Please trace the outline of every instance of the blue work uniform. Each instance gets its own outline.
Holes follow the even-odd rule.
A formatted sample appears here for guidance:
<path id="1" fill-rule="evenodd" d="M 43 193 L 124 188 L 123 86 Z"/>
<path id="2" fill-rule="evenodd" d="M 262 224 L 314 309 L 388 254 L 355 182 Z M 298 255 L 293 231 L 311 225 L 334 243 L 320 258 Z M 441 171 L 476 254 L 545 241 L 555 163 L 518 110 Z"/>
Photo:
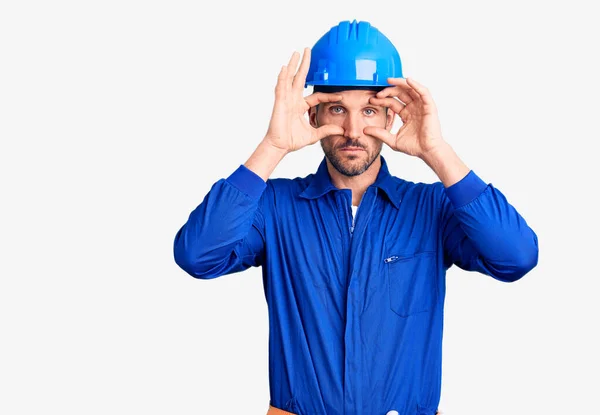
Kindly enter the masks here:
<path id="1" fill-rule="evenodd" d="M 353 224 L 351 189 L 337 189 L 332 183 L 324 157 L 315 173 L 302 178 L 271 178 L 266 181 L 242 164 L 229 177 L 216 181 L 176 235 L 174 242 L 174 257 L 177 264 L 194 278 L 211 279 L 261 265 L 269 318 L 269 368 L 270 402 L 272 406 L 302 415 L 384 415 L 392 410 L 402 415 L 435 415 L 441 394 L 442 340 L 446 270 L 453 264 L 467 271 L 477 271 L 504 282 L 516 281 L 532 269 L 538 262 L 537 235 L 497 188 L 484 182 L 471 170 L 463 179 L 446 189 L 442 182 L 415 183 L 390 175 L 385 158 L 381 156 L 381 167 L 375 182 L 365 190 Z"/>

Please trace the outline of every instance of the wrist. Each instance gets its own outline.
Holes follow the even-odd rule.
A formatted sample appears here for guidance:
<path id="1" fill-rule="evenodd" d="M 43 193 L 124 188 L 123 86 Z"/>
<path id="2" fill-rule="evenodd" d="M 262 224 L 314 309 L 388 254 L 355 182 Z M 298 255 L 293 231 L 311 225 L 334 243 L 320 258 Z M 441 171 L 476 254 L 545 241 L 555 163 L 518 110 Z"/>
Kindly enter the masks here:
<path id="1" fill-rule="evenodd" d="M 453 151 L 452 147 L 445 141 L 442 141 L 438 144 L 437 144 L 422 154 L 420 158 L 427 164 L 430 166 L 433 164 L 436 164 L 436 161 L 447 158 L 447 155 L 452 153 Z"/>
<path id="2" fill-rule="evenodd" d="M 470 170 L 458 156 L 454 150 L 449 144 L 444 142 L 431 149 L 420 158 L 432 169 L 446 188 L 456 183 L 466 176 Z"/>
<path id="3" fill-rule="evenodd" d="M 247 168 L 251 170 L 261 177 L 266 182 L 280 161 L 284 158 L 287 153 L 286 151 L 276 147 L 269 143 L 263 140 L 258 146 L 254 152 L 244 164 Z"/>
<path id="4" fill-rule="evenodd" d="M 260 144 L 264 149 L 270 153 L 283 157 L 289 153 L 290 153 L 289 149 L 283 148 L 275 144 L 279 139 L 266 135 Z"/>

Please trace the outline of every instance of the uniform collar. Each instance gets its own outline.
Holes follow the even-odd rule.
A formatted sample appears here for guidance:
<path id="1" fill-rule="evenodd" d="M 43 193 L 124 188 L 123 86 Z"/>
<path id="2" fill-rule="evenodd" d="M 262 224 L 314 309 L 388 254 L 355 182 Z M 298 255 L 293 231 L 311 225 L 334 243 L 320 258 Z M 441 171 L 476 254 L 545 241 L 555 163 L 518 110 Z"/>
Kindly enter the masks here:
<path id="1" fill-rule="evenodd" d="M 317 170 L 308 186 L 298 195 L 308 199 L 315 199 L 327 193 L 332 190 L 340 190 L 331 183 L 331 178 L 327 169 L 326 157 L 324 156 Z M 389 172 L 386 160 L 380 154 L 381 162 L 381 166 L 375 182 L 371 185 L 383 190 L 390 202 L 398 209 L 401 199 L 398 184 L 394 182 L 394 179 Z"/>

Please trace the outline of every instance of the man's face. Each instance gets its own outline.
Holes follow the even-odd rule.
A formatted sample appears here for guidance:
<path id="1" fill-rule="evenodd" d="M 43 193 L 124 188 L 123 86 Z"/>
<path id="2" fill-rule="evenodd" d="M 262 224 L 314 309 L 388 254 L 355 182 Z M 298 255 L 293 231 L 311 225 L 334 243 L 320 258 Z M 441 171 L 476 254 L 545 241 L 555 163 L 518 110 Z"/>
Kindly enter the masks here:
<path id="1" fill-rule="evenodd" d="M 312 107 L 309 113 L 311 125 L 316 128 L 326 124 L 338 125 L 344 129 L 344 135 L 328 136 L 319 141 L 326 156 L 337 171 L 346 176 L 354 176 L 359 175 L 366 171 L 380 153 L 384 142 L 363 133 L 364 127 L 373 126 L 390 129 L 392 124 L 394 113 L 390 110 L 386 111 L 384 107 L 370 104 L 369 99 L 375 95 L 377 91 L 363 90 L 346 90 L 338 93 L 343 97 L 339 102 L 320 104 L 318 110 Z"/>

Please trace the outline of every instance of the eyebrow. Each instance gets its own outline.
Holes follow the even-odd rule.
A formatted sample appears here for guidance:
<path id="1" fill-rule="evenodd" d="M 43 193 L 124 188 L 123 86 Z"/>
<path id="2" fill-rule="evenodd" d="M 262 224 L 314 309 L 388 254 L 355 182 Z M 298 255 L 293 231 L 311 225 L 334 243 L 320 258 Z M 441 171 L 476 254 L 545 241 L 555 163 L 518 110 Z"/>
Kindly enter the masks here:
<path id="1" fill-rule="evenodd" d="M 330 106 L 342 106 L 345 108 L 347 107 L 340 101 L 336 101 L 334 102 L 329 102 L 321 104 L 326 108 Z M 381 105 L 376 105 L 372 104 L 368 101 L 362 106 L 364 107 L 383 108 L 385 108 L 385 106 Z"/>

